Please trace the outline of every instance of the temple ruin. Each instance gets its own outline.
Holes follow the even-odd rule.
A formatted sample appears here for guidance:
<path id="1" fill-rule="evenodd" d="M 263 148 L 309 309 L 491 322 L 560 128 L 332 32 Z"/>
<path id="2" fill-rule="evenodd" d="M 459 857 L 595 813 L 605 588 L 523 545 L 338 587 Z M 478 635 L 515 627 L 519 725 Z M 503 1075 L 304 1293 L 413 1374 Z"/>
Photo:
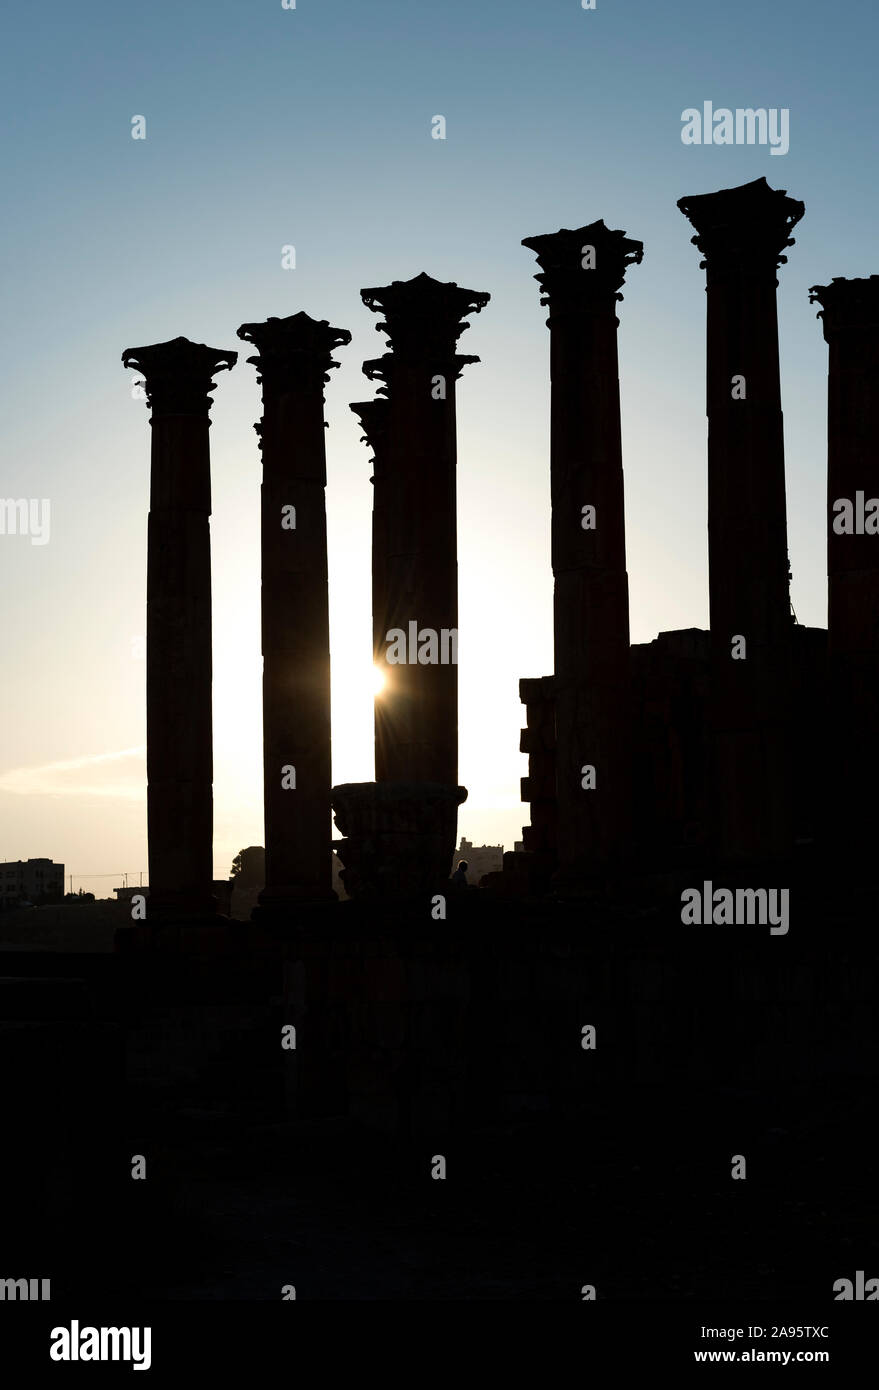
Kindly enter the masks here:
<path id="1" fill-rule="evenodd" d="M 788 870 L 802 845 L 859 858 L 874 837 L 873 786 L 879 718 L 879 573 L 869 532 L 851 535 L 834 523 L 835 508 L 869 496 L 871 454 L 877 435 L 879 277 L 814 287 L 830 349 L 828 461 L 829 631 L 798 625 L 790 604 L 776 285 L 804 205 L 761 180 L 679 201 L 706 272 L 710 631 L 663 632 L 651 643 L 630 645 L 616 311 L 627 270 L 643 260 L 643 245 L 600 221 L 523 241 L 538 259 L 541 303 L 549 308 L 554 671 L 521 681 L 529 771 L 521 790 L 532 820 L 491 889 L 541 896 L 615 895 L 636 877 L 689 868 L 734 874 Z M 332 903 L 330 807 L 345 838 L 336 844 L 352 899 L 405 902 L 442 889 L 456 839 L 457 809 L 467 794 L 458 774 L 457 641 L 456 380 L 474 357 L 457 353 L 458 339 L 490 296 L 424 275 L 361 291 L 391 349 L 363 369 L 380 387 L 375 399 L 353 404 L 373 459 L 372 576 L 373 652 L 386 684 L 375 702 L 375 782 L 330 787 L 331 751 L 323 392 L 335 351 L 351 334 L 300 314 L 241 327 L 262 385 L 262 602 L 266 883 L 260 909 L 285 916 L 302 904 Z M 211 376 L 237 356 L 178 339 L 123 355 L 144 376 L 152 412 L 152 474 L 148 574 L 148 751 L 151 914 L 211 918 L 210 497 L 208 437 Z M 827 779 L 794 752 L 830 720 L 838 736 Z"/>
<path id="2" fill-rule="evenodd" d="M 710 630 L 661 631 L 652 642 L 630 643 L 616 315 L 625 274 L 642 260 L 642 244 L 598 221 L 528 239 L 548 320 L 552 429 L 542 464 L 551 476 L 554 670 L 519 679 L 530 825 L 478 889 L 448 884 L 468 768 L 458 768 L 455 379 L 469 360 L 456 351 L 465 322 L 489 297 L 424 276 L 362 292 L 389 334 L 389 352 L 365 365 L 379 392 L 353 408 L 373 459 L 373 652 L 388 681 L 375 706 L 375 781 L 331 787 L 324 385 L 348 333 L 303 313 L 241 326 L 262 386 L 262 614 L 266 884 L 251 921 L 224 917 L 212 890 L 211 614 L 209 409 L 214 375 L 237 357 L 181 338 L 124 353 L 146 382 L 152 429 L 147 589 L 147 795 L 150 877 L 146 920 L 122 918 L 111 951 L 7 949 L 3 1030 L 11 1134 L 3 1169 L 12 1201 L 6 1273 L 44 1273 L 67 1298 L 83 1301 L 83 1260 L 146 1296 L 169 1285 L 168 1250 L 188 1241 L 199 1280 L 209 1231 L 224 1296 L 278 1300 L 281 1279 L 320 1299 L 328 1271 L 344 1298 L 403 1288 L 430 1297 L 434 1253 L 450 1263 L 441 1296 L 460 1297 L 472 1232 L 485 1232 L 475 1296 L 579 1298 L 585 1283 L 610 1305 L 615 1298 L 823 1298 L 866 1264 L 856 1247 L 872 1199 L 872 1092 L 879 1077 L 876 840 L 879 733 L 879 277 L 830 280 L 812 289 L 828 347 L 827 631 L 797 623 L 790 604 L 775 281 L 804 205 L 763 181 L 680 200 L 706 273 Z M 400 1196 L 417 1233 L 406 1260 L 384 1215 Z M 347 901 L 332 892 L 332 814 L 340 831 Z M 747 1201 L 727 1165 L 748 1155 Z M 350 1261 L 347 1224 L 364 1232 L 363 1256 Z M 448 1159 L 450 1182 L 431 1188 L 435 1158 Z M 130 1157 L 150 1165 L 151 1182 L 131 1181 Z M 229 1201 L 228 1174 L 243 1174 L 242 1198 Z M 638 1240 L 620 1245 L 621 1220 Z"/>

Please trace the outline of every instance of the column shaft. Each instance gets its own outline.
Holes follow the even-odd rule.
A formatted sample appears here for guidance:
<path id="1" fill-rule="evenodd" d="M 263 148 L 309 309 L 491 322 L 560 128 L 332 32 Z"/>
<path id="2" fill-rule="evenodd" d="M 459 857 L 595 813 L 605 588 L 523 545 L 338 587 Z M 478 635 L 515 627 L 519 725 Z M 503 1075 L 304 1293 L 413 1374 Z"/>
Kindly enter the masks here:
<path id="1" fill-rule="evenodd" d="M 249 359 L 259 371 L 263 395 L 263 417 L 259 428 L 263 467 L 261 514 L 264 783 L 266 879 L 259 906 L 281 910 L 294 901 L 332 900 L 330 672 L 324 404 L 323 393 L 333 349 L 350 341 L 350 334 L 301 314 L 240 327 L 238 336 L 256 345 L 259 355 Z"/>
<path id="2" fill-rule="evenodd" d="M 643 246 L 598 222 L 585 227 L 527 239 L 522 243 L 535 251 L 542 271 L 537 277 L 550 310 L 551 358 L 551 441 L 552 559 L 554 582 L 556 753 L 559 887 L 589 886 L 625 858 L 629 837 L 631 802 L 629 694 L 629 629 L 616 308 L 627 267 L 642 260 Z"/>
<path id="3" fill-rule="evenodd" d="M 369 401 L 352 403 L 350 408 L 357 416 L 364 431 L 362 438 L 372 451 L 373 474 L 370 480 L 373 485 L 371 536 L 373 662 L 377 670 L 383 670 L 386 647 L 385 635 L 391 625 L 387 567 L 388 562 L 387 511 L 391 493 L 387 475 L 388 418 L 389 404 L 386 398 L 381 396 Z M 384 704 L 377 694 L 374 707 L 375 747 L 384 747 L 386 742 L 383 726 Z"/>
<path id="4" fill-rule="evenodd" d="M 759 180 L 742 187 L 679 200 L 678 205 L 698 232 L 693 241 L 705 257 L 702 264 L 707 271 L 707 366 L 709 581 L 711 629 L 715 848 L 722 862 L 741 863 L 782 859 L 792 851 L 790 662 L 791 624 L 786 519 L 783 425 L 780 392 L 776 294 L 778 265 L 787 259 L 780 253 L 794 242 L 789 233 L 804 211 L 803 205 Z"/>
<path id="5" fill-rule="evenodd" d="M 864 279 L 835 278 L 829 286 L 812 288 L 811 297 L 821 303 L 824 335 L 829 345 L 827 531 L 829 692 L 830 708 L 828 828 L 832 842 L 855 864 L 872 864 L 879 828 L 879 640 L 879 404 L 879 275 Z"/>
<path id="6" fill-rule="evenodd" d="M 209 916 L 217 912 L 212 890 L 212 677 L 211 616 L 209 396 L 214 372 L 234 364 L 238 356 L 179 339 L 125 352 L 122 362 L 142 372 L 152 413 L 151 477 L 147 579 L 147 781 L 149 856 L 149 915 Z"/>
<path id="7" fill-rule="evenodd" d="M 365 366 L 367 374 L 383 381 L 387 398 L 386 439 L 374 484 L 374 542 L 381 552 L 374 557 L 374 636 L 386 686 L 376 699 L 376 779 L 380 782 L 427 782 L 456 787 L 458 778 L 457 695 L 457 559 L 455 382 L 464 364 L 478 359 L 455 354 L 456 340 L 468 325 L 460 322 L 465 314 L 482 309 L 489 296 L 420 276 L 412 280 L 361 292 L 366 305 L 384 312 L 392 353 Z M 396 634 L 404 634 L 406 661 L 394 660 L 402 650 Z"/>

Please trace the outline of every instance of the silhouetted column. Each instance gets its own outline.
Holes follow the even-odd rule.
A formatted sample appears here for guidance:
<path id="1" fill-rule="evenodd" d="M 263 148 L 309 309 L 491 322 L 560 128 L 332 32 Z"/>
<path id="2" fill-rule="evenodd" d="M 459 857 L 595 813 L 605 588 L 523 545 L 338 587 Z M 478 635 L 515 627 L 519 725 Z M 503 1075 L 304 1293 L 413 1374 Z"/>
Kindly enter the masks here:
<path id="1" fill-rule="evenodd" d="M 388 596 L 386 508 L 388 499 L 387 464 L 388 419 L 389 403 L 385 397 L 379 396 L 373 400 L 351 404 L 350 408 L 357 416 L 364 431 L 362 438 L 372 451 L 373 474 L 370 480 L 373 486 L 372 533 L 371 562 L 372 570 L 373 663 L 379 669 L 384 671 L 385 635 L 391 625 Z M 385 705 L 379 692 L 374 701 L 375 739 L 376 746 L 385 746 L 387 739 L 383 726 Z"/>
<path id="2" fill-rule="evenodd" d="M 520 700 L 526 705 L 526 728 L 521 730 L 520 751 L 528 754 L 528 776 L 521 779 L 521 800 L 530 804 L 530 824 L 522 829 L 523 850 L 533 856 L 534 868 L 532 876 L 535 887 L 547 888 L 556 867 L 557 853 L 556 730 L 555 705 L 555 678 L 550 676 L 538 678 L 522 678 L 519 682 Z"/>
<path id="3" fill-rule="evenodd" d="M 490 296 L 420 275 L 409 281 L 360 291 L 366 306 L 386 316 L 378 327 L 387 332 L 393 352 L 363 367 L 367 374 L 382 381 L 387 395 L 387 440 L 381 468 L 375 473 L 374 504 L 377 516 L 376 542 L 385 552 L 373 562 L 385 592 L 374 600 L 374 620 L 387 613 L 379 658 L 387 683 L 377 702 L 376 735 L 376 779 L 380 782 L 428 782 L 454 787 L 457 783 L 457 571 L 455 382 L 465 364 L 479 359 L 455 354 L 456 342 L 467 326 L 462 317 L 483 308 Z M 406 661 L 387 661 L 405 652 Z"/>
<path id="4" fill-rule="evenodd" d="M 259 355 L 247 359 L 257 367 L 262 388 L 263 416 L 258 429 L 263 466 L 261 513 L 264 786 L 266 881 L 258 902 L 263 909 L 282 910 L 293 902 L 335 899 L 332 883 L 330 666 L 329 634 L 324 390 L 335 349 L 350 342 L 351 334 L 302 313 L 241 326 L 237 335 L 255 346 Z"/>
<path id="5" fill-rule="evenodd" d="M 641 262 L 644 246 L 598 221 L 582 228 L 523 240 L 537 255 L 543 305 L 548 305 L 551 350 L 551 479 L 555 665 L 558 882 L 560 889 L 596 886 L 604 871 L 620 863 L 626 852 L 630 819 L 629 634 L 616 306 L 628 266 Z"/>
<path id="6" fill-rule="evenodd" d="M 713 689 L 715 833 L 717 851 L 724 862 L 776 860 L 792 850 L 789 671 L 791 622 L 786 522 L 783 426 L 780 392 L 776 295 L 778 266 L 787 260 L 781 253 L 794 242 L 790 232 L 803 214 L 805 205 L 768 186 L 763 178 L 743 186 L 679 200 L 678 206 L 698 232 L 692 241 L 702 253 L 707 274 L 707 365 L 709 582 Z"/>
<path id="7" fill-rule="evenodd" d="M 126 351 L 121 360 L 143 374 L 151 417 L 151 483 L 148 531 L 147 608 L 147 748 L 149 875 L 148 915 L 211 916 L 217 911 L 212 889 L 212 695 L 209 409 L 214 374 L 236 363 L 237 354 L 178 339 Z"/>
<path id="8" fill-rule="evenodd" d="M 879 828 L 879 275 L 864 279 L 833 279 L 830 285 L 812 287 L 811 298 L 821 303 L 824 336 L 829 345 L 828 416 L 828 515 L 827 542 L 830 715 L 827 751 L 830 779 L 828 803 L 830 835 L 852 860 L 873 871 Z"/>

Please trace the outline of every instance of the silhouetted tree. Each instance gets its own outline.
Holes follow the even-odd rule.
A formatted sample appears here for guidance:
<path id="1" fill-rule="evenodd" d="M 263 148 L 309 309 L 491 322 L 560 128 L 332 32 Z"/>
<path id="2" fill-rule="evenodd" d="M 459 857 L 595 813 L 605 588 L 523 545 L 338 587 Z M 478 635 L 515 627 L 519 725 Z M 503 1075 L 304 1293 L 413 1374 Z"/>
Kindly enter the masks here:
<path id="1" fill-rule="evenodd" d="M 231 874 L 234 889 L 245 891 L 261 890 L 265 882 L 265 849 L 259 846 L 251 846 L 240 851 L 233 860 Z"/>

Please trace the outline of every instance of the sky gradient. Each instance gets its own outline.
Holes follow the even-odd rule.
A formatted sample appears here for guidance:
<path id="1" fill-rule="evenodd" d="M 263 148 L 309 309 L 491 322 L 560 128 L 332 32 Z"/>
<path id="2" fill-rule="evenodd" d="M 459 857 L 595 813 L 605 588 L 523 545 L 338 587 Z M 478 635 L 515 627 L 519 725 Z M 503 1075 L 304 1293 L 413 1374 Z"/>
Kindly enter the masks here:
<path id="1" fill-rule="evenodd" d="M 659 630 L 708 625 L 704 273 L 676 199 L 763 176 L 807 205 L 778 288 L 793 603 L 801 623 L 825 625 L 826 348 L 808 286 L 879 271 L 875 75 L 877 19 L 871 4 L 658 3 L 500 0 L 301 0 L 289 11 L 276 0 L 62 6 L 54 0 L 7 17 L 2 59 L 3 173 L 2 497 L 51 499 L 51 541 L 0 535 L 5 661 L 0 749 L 0 860 L 50 856 L 99 896 L 146 867 L 144 634 L 149 456 L 148 413 L 120 359 L 123 349 L 179 336 L 239 351 L 238 325 L 302 310 L 354 333 L 326 390 L 334 782 L 372 779 L 369 454 L 348 404 L 374 395 L 360 364 L 385 350 L 358 290 L 425 272 L 493 296 L 460 343 L 481 358 L 458 382 L 460 781 L 470 789 L 458 827 L 472 841 L 513 845 L 529 812 L 519 801 L 520 678 L 552 672 L 552 579 L 549 561 L 549 337 L 525 237 L 602 219 L 645 243 L 644 263 L 630 270 L 618 312 L 632 641 L 649 641 Z M 219 375 L 212 418 L 214 640 L 215 874 L 226 877 L 237 849 L 262 840 L 259 614 L 259 387 L 244 350 L 234 371 Z M 789 108 L 791 149 L 683 145 L 681 113 L 708 100 L 716 106 Z M 296 270 L 281 269 L 282 246 L 296 246 Z M 430 138 L 434 115 L 446 117 L 447 139 Z M 146 140 L 131 139 L 133 116 L 146 117 Z"/>

